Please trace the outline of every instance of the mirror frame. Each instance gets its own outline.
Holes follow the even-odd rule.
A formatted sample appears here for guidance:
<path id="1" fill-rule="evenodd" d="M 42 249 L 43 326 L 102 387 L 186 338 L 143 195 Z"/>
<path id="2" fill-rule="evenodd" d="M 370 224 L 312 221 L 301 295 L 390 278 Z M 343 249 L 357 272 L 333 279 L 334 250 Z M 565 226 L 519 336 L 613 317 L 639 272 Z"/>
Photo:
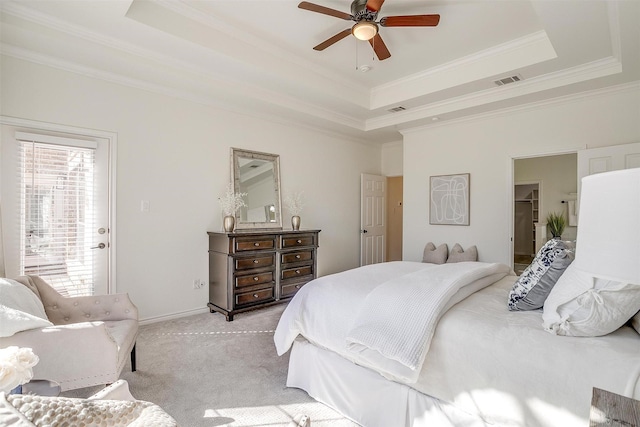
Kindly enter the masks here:
<path id="1" fill-rule="evenodd" d="M 240 164 L 239 159 L 255 159 L 267 161 L 273 163 L 274 179 L 275 207 L 275 222 L 250 222 L 241 220 L 241 213 L 237 212 L 235 216 L 236 220 L 236 229 L 282 229 L 282 207 L 280 181 L 280 157 L 279 155 L 235 148 L 231 148 L 231 178 L 235 192 L 241 192 L 240 187 Z"/>

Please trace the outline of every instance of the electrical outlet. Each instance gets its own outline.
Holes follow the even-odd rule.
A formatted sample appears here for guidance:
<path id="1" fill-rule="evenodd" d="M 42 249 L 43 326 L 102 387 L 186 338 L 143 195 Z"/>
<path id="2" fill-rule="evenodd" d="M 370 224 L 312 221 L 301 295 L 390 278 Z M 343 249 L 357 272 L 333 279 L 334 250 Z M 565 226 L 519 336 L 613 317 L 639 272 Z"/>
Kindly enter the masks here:
<path id="1" fill-rule="evenodd" d="M 200 280 L 198 279 L 194 279 L 193 282 L 193 289 L 199 289 L 200 287 Z"/>

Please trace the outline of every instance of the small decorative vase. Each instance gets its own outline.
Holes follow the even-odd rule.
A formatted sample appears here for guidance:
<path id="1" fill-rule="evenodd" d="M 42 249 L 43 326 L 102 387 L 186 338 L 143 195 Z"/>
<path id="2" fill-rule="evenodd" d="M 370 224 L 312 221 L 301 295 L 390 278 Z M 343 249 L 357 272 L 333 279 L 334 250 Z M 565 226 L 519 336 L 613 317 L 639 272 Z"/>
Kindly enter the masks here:
<path id="1" fill-rule="evenodd" d="M 291 217 L 292 229 L 298 231 L 299 230 L 301 221 L 300 216 L 296 215 L 295 215 Z"/>
<path id="2" fill-rule="evenodd" d="M 226 215 L 224 218 L 223 223 L 223 227 L 226 232 L 233 232 L 235 225 L 235 220 L 234 216 L 230 215 Z"/>

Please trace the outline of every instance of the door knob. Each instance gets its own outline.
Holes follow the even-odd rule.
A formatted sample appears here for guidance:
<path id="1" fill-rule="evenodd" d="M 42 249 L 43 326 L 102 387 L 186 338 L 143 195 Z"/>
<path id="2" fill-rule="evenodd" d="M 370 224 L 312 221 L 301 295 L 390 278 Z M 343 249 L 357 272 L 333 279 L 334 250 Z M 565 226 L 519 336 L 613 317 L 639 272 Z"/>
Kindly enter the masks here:
<path id="1" fill-rule="evenodd" d="M 361 231 L 363 232 L 361 233 L 367 233 L 369 232 L 365 229 Z"/>
<path id="2" fill-rule="evenodd" d="M 107 246 L 103 243 L 99 243 L 97 246 L 93 247 L 90 248 L 92 249 L 103 249 Z"/>

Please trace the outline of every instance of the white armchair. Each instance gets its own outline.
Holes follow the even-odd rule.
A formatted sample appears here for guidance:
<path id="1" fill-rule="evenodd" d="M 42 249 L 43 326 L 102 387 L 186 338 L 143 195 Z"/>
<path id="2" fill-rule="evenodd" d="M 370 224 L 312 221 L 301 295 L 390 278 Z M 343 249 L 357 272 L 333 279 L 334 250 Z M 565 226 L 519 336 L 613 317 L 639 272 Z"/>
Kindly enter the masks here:
<path id="1" fill-rule="evenodd" d="M 35 293 L 42 302 L 48 319 L 54 325 L 18 332 L 11 336 L 0 338 L 0 347 L 14 346 L 31 348 L 40 359 L 37 365 L 33 367 L 34 378 L 51 380 L 60 384 L 62 392 L 66 390 L 113 383 L 118 379 L 130 353 L 132 371 L 136 370 L 135 344 L 138 334 L 138 310 L 126 294 L 77 297 L 63 297 L 39 276 L 23 276 L 15 279 Z"/>

